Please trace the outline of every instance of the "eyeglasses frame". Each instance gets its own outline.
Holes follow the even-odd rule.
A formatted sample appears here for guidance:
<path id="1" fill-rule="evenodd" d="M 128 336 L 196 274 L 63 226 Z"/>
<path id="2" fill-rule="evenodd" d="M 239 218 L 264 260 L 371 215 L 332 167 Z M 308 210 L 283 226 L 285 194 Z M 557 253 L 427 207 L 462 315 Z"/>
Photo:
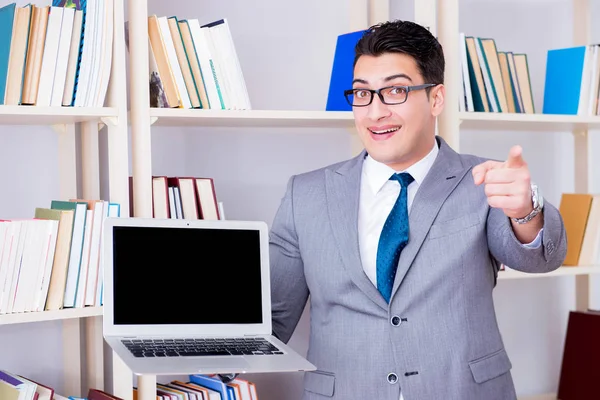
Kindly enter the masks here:
<path id="1" fill-rule="evenodd" d="M 427 84 L 415 85 L 410 86 L 406 85 L 393 85 L 384 87 L 377 89 L 362 89 L 364 88 L 349 89 L 344 91 L 344 95 L 349 105 L 353 107 L 362 107 L 369 106 L 372 102 L 374 98 L 374 94 L 377 94 L 380 100 L 383 104 L 390 105 L 397 105 L 405 103 L 408 99 L 409 93 L 413 91 L 420 90 L 436 86 L 438 84 L 428 83 Z M 403 102 L 397 103 L 388 103 L 385 101 L 381 92 L 382 91 L 391 88 L 402 88 L 406 90 L 406 98 Z M 353 94 L 355 90 L 362 90 L 370 92 L 371 96 L 370 100 L 367 104 L 361 105 L 354 105 L 350 102 L 349 95 Z"/>

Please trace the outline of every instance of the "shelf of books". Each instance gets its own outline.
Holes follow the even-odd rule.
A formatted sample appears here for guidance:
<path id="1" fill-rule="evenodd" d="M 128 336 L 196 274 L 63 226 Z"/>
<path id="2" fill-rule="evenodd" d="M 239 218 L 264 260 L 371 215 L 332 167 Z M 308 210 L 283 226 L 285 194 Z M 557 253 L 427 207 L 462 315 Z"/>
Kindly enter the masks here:
<path id="1" fill-rule="evenodd" d="M 320 111 L 256 110 L 252 109 L 246 86 L 229 28 L 228 21 L 224 19 L 201 25 L 198 19 L 179 19 L 175 16 L 168 17 L 152 15 L 148 19 L 150 94 L 150 116 L 154 126 L 260 127 L 289 127 L 354 128 L 352 112 L 336 111 Z"/>
<path id="2" fill-rule="evenodd" d="M 597 61 L 600 54 L 600 45 L 595 44 L 553 49 L 547 51 L 543 101 L 541 106 L 535 104 L 531 86 L 528 55 L 515 52 L 510 49 L 497 48 L 495 39 L 470 36 L 460 32 L 459 38 L 461 93 L 459 104 L 459 121 L 462 129 L 489 130 L 515 130 L 549 132 L 576 131 L 600 128 L 600 65 Z M 570 72 L 566 78 L 563 71 L 568 67 Z"/>
<path id="3" fill-rule="evenodd" d="M 71 199 L 70 201 L 53 200 L 47 208 L 37 207 L 30 219 L 1 220 L 0 225 L 0 325 L 95 316 L 102 315 L 103 259 L 101 255 L 103 223 L 106 217 L 119 217 L 119 204 L 100 200 Z"/>
<path id="4" fill-rule="evenodd" d="M 5 122 L 3 117 L 11 115 L 17 118 L 9 119 L 6 123 L 32 123 L 79 122 L 94 118 L 117 115 L 116 110 L 102 110 L 108 89 L 113 59 L 114 1 L 100 1 L 95 7 L 87 9 L 87 17 L 84 3 L 83 8 L 80 1 L 54 0 L 49 4 L 32 4 L 18 5 L 14 2 L 0 8 L 1 45 L 8 50 L 0 54 L 0 106 L 0 122 Z M 18 119 L 21 114 L 29 117 L 30 113 L 40 117 L 30 120 Z M 57 118 L 47 120 L 43 116 Z"/>

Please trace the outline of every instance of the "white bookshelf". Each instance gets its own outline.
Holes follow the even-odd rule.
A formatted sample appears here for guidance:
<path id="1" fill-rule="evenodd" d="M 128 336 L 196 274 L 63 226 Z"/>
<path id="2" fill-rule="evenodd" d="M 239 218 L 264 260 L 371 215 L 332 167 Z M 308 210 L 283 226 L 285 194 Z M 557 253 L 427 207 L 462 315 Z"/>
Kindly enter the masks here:
<path id="1" fill-rule="evenodd" d="M 596 129 L 600 128 L 600 116 L 553 115 L 545 114 L 492 113 L 478 112 L 460 112 L 459 117 L 460 129 L 484 130 L 519 131 L 535 131 L 543 133 L 562 132 L 567 132 Z"/>
<path id="2" fill-rule="evenodd" d="M 154 126 L 191 126 L 214 127 L 269 127 L 324 128 L 355 128 L 352 112 L 304 111 L 274 110 L 215 110 L 150 108 L 150 116 Z"/>
<path id="3" fill-rule="evenodd" d="M 535 274 L 523 272 L 511 269 L 502 270 L 498 272 L 498 280 L 521 279 L 539 279 L 553 277 L 588 275 L 600 273 L 600 266 L 562 266 L 551 272 Z"/>
<path id="4" fill-rule="evenodd" d="M 0 105 L 0 125 L 41 125 L 72 124 L 86 122 L 101 121 L 107 119 L 114 119 L 118 117 L 119 113 L 117 107 L 48 107 L 26 106 L 16 106 Z"/>
<path id="5" fill-rule="evenodd" d="M 101 307 L 91 307 L 64 309 L 52 311 L 7 314 L 0 315 L 0 325 L 18 324 L 38 322 L 43 322 L 57 320 L 62 320 L 82 318 L 102 316 L 103 312 L 103 308 Z"/>
<path id="6" fill-rule="evenodd" d="M 108 150 L 108 200 L 121 204 L 121 216 L 128 216 L 129 198 L 128 178 L 129 170 L 125 47 L 123 2 L 115 0 L 113 16 L 113 40 L 111 73 L 104 107 L 52 107 L 0 105 L 0 126 L 30 125 L 51 126 L 58 134 L 59 199 L 83 198 L 100 199 L 100 168 L 99 140 L 100 134 L 106 134 Z M 64 381 L 63 393 L 69 396 L 86 396 L 89 387 L 104 389 L 104 353 L 102 331 L 103 307 L 86 307 L 37 312 L 0 314 L 0 333 L 5 326 L 58 321 L 62 324 L 62 351 L 62 373 Z M 2 210 L 3 218 L 10 218 L 11 210 Z M 12 174 L 18 173 L 18 169 L 4 172 Z M 10 369 L 10 365 L 3 365 L 3 368 Z M 100 132 L 104 127 L 107 132 Z"/>

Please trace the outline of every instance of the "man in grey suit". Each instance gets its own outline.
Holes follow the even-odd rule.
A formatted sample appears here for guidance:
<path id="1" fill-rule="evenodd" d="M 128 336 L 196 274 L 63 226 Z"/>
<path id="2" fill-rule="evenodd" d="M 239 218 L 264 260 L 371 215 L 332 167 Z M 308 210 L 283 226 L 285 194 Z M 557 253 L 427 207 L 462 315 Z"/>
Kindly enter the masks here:
<path id="1" fill-rule="evenodd" d="M 370 28 L 357 45 L 353 87 L 344 93 L 353 108 L 356 126 L 365 150 L 353 159 L 292 177 L 271 228 L 270 245 L 274 334 L 286 343 L 291 337 L 310 294 L 310 343 L 307 357 L 318 369 L 304 374 L 304 399 L 377 400 L 516 400 L 509 359 L 498 328 L 492 296 L 500 263 L 528 273 L 544 273 L 559 268 L 566 254 L 566 234 L 558 209 L 544 201 L 531 178 L 519 145 L 512 148 L 505 162 L 485 160 L 475 156 L 456 154 L 435 132 L 435 120 L 444 108 L 444 56 L 440 44 L 425 28 L 410 22 L 393 21 Z"/>

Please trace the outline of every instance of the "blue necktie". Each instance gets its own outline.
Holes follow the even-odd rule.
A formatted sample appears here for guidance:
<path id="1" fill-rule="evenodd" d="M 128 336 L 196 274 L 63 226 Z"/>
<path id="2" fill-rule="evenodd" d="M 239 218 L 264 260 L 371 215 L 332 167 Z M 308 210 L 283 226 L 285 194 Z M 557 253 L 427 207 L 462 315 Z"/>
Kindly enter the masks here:
<path id="1" fill-rule="evenodd" d="M 391 175 L 390 180 L 397 180 L 400 184 L 401 188 L 400 193 L 390 213 L 387 218 L 380 236 L 377 254 L 376 269 L 377 283 L 377 287 L 388 304 L 390 299 L 399 258 L 401 252 L 408 242 L 409 236 L 409 226 L 407 200 L 407 187 L 414 179 L 410 174 L 405 173 Z"/>

